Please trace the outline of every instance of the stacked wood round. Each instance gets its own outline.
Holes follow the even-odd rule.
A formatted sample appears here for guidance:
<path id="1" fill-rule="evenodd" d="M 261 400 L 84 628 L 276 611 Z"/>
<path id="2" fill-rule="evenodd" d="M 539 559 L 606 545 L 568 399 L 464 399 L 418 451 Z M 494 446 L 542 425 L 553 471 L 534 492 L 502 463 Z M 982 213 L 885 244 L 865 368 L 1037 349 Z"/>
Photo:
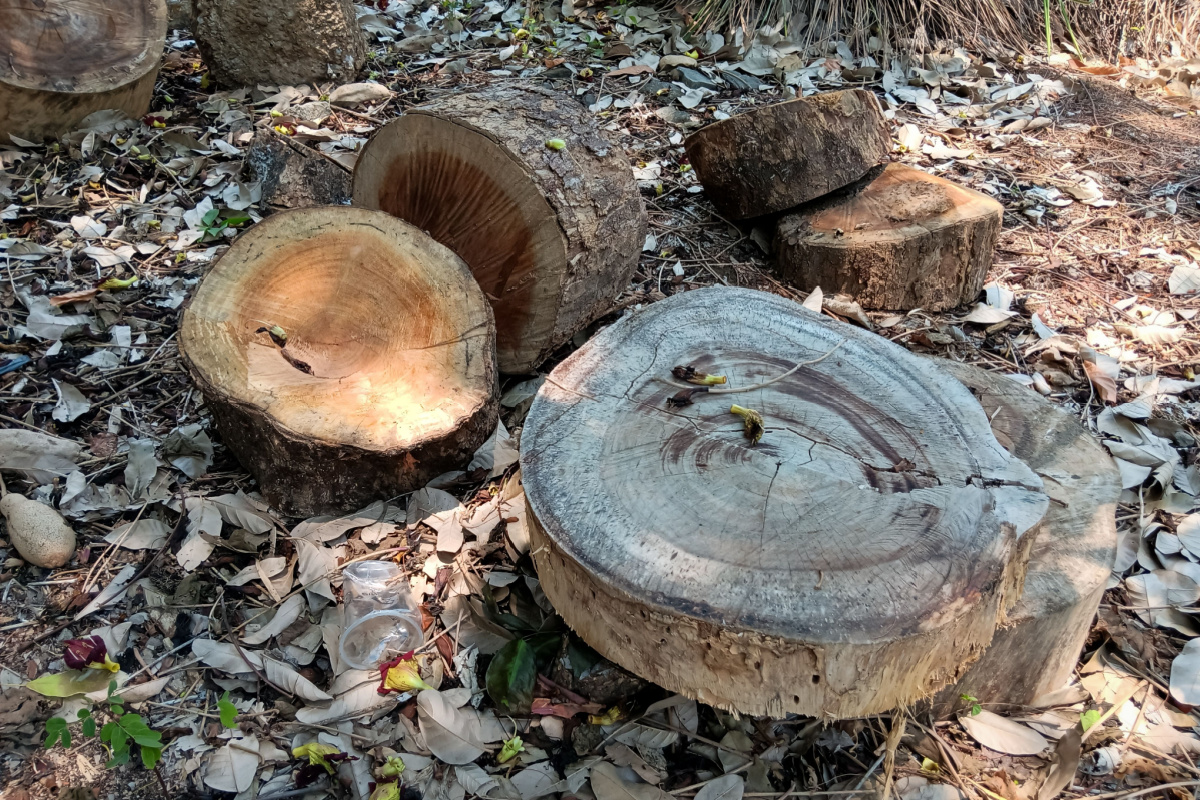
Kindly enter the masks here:
<path id="1" fill-rule="evenodd" d="M 545 592 L 569 624 L 598 652 L 642 677 L 715 706 L 751 714 L 856 717 L 914 702 L 955 679 L 990 642 L 999 619 L 1018 597 L 1030 548 L 1024 538 L 1043 516 L 1047 502 L 1038 476 L 1000 447 L 972 395 L 935 366 L 878 337 L 813 314 L 786 299 L 744 289 L 714 288 L 684 293 L 650 306 L 601 332 L 556 368 L 535 399 L 523 430 L 521 460 L 531 521 L 534 557 Z M 728 379 L 680 408 L 667 404 L 680 390 L 671 368 L 688 365 Z M 758 411 L 766 430 L 757 445 L 747 438 L 731 403 Z M 825 358 L 753 391 L 720 395 L 716 390 L 760 385 L 826 353 Z"/>

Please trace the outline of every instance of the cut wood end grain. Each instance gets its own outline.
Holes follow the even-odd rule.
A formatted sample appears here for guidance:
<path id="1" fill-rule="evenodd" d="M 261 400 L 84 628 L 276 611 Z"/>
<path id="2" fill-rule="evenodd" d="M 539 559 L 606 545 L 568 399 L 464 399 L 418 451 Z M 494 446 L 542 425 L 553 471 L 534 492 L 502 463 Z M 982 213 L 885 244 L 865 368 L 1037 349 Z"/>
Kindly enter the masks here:
<path id="1" fill-rule="evenodd" d="M 522 437 L 522 466 L 533 531 L 535 560 L 545 592 L 570 625 L 601 654 L 651 681 L 718 706 L 755 714 L 863 715 L 913 702 L 956 678 L 965 664 L 981 652 L 1023 577 L 1028 533 L 1047 509 L 1039 478 L 999 447 L 975 398 L 932 366 L 872 334 L 813 315 L 790 301 L 757 291 L 717 288 L 688 292 L 653 305 L 603 331 L 556 368 L 533 404 Z M 742 423 L 720 394 L 697 394 L 692 405 L 671 409 L 676 364 L 726 376 L 725 388 L 767 384 L 735 399 L 761 413 L 765 431 L 756 445 L 745 438 Z M 799 361 L 814 362 L 773 383 Z"/>
<path id="2" fill-rule="evenodd" d="M 32 140 L 55 138 L 73 129 L 81 119 L 98 110 L 115 109 L 140 118 L 149 108 L 165 40 L 168 14 L 165 0 L 129 0 L 119 3 L 72 2 L 68 0 L 46 0 L 36 3 L 23 0 L 0 0 L 0 131 L 0 138 L 7 142 L 9 134 Z"/>
<path id="3" fill-rule="evenodd" d="M 382 213 L 344 207 L 320 207 L 280 212 L 240 236 L 203 281 L 184 316 L 179 348 L 200 386 L 227 445 L 259 481 L 270 500 L 289 512 L 313 513 L 359 507 L 369 500 L 414 489 L 469 457 L 494 429 L 498 413 L 493 322 L 489 306 L 460 258 L 408 224 Z"/>
<path id="4" fill-rule="evenodd" d="M 860 184 L 809 205 L 779 219 L 774 247 L 778 272 L 786 280 L 809 292 L 819 285 L 824 291 L 850 294 L 866 309 L 905 310 L 919 307 L 934 311 L 948 310 L 974 299 L 981 289 L 991 263 L 1004 208 L 993 198 L 906 165 L 893 163 Z"/>
<path id="5" fill-rule="evenodd" d="M 545 89 L 497 86 L 476 92 L 450 95 L 416 109 L 378 129 L 365 148 L 355 168 L 353 195 L 356 205 L 383 210 L 413 223 L 465 259 L 495 309 L 500 369 L 507 373 L 527 373 L 589 322 L 608 311 L 627 285 L 644 243 L 647 221 L 641 198 L 624 154 L 605 140 L 591 116 L 573 99 Z"/>

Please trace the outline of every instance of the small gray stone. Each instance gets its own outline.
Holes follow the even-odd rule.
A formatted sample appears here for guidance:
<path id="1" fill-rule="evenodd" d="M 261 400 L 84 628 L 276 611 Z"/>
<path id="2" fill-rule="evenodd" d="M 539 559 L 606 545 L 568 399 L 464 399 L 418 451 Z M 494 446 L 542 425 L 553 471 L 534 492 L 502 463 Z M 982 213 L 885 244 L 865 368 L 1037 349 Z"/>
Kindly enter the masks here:
<path id="1" fill-rule="evenodd" d="M 290 114 L 299 120 L 318 124 L 326 119 L 331 115 L 332 111 L 330 103 L 323 101 L 312 101 L 287 109 Z"/>
<path id="2" fill-rule="evenodd" d="M 721 77 L 730 88 L 737 91 L 752 91 L 757 90 L 761 82 L 757 77 L 749 76 L 733 71 L 726 71 L 721 73 Z"/>
<path id="3" fill-rule="evenodd" d="M 721 88 L 719 83 L 698 70 L 685 67 L 678 67 L 672 73 L 674 80 L 681 82 L 689 88 L 717 90 Z"/>

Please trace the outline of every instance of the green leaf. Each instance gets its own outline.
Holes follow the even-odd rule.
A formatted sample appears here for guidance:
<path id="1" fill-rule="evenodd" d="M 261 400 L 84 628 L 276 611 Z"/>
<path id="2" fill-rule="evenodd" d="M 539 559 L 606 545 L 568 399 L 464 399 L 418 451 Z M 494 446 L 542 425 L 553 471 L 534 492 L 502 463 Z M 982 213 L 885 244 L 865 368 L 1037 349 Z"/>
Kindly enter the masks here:
<path id="1" fill-rule="evenodd" d="M 80 720 L 90 718 L 91 714 L 90 709 L 86 708 L 82 708 L 77 711 L 77 716 Z"/>
<path id="2" fill-rule="evenodd" d="M 126 714 L 119 718 L 119 724 L 123 731 L 133 740 L 140 745 L 150 747 L 161 747 L 161 734 L 149 728 L 139 714 Z"/>
<path id="3" fill-rule="evenodd" d="M 1101 715 L 1100 711 L 1096 709 L 1090 709 L 1082 714 L 1080 718 L 1080 723 L 1084 732 L 1085 732 L 1095 725 L 1099 720 Z"/>
<path id="4" fill-rule="evenodd" d="M 207 227 L 212 225 L 217 219 L 219 215 L 219 209 L 213 208 L 204 214 L 201 221 L 203 225 Z"/>
<path id="5" fill-rule="evenodd" d="M 60 673 L 48 674 L 27 683 L 27 688 L 44 696 L 64 698 L 100 690 L 108 684 L 112 674 L 105 670 L 84 669 L 86 670 L 66 670 Z"/>
<path id="6" fill-rule="evenodd" d="M 553 150 L 558 151 L 565 149 L 567 143 L 562 139 L 554 138 L 546 141 L 546 147 Z"/>
<path id="7" fill-rule="evenodd" d="M 250 221 L 251 217 L 244 215 L 228 217 L 225 221 L 226 225 L 231 226 L 238 226 Z"/>
<path id="8" fill-rule="evenodd" d="M 153 769 L 161 758 L 162 751 L 161 746 L 160 748 L 141 746 L 141 757 L 143 765 L 147 769 Z"/>
<path id="9" fill-rule="evenodd" d="M 44 743 L 44 747 L 48 749 L 52 748 L 59 740 L 62 735 L 67 732 L 67 724 L 64 719 L 57 717 L 52 717 L 45 722 L 45 728 L 47 736 Z M 65 744 L 64 746 L 70 746 Z"/>
<path id="10" fill-rule="evenodd" d="M 220 721 L 223 727 L 228 728 L 232 728 L 236 727 L 236 720 L 238 713 L 237 709 L 230 700 L 230 694 L 226 690 L 218 702 Z"/>
<path id="11" fill-rule="evenodd" d="M 89 716 L 83 721 L 82 728 L 83 735 L 86 737 L 91 737 L 95 735 L 96 731 L 96 723 L 93 717 Z"/>
<path id="12" fill-rule="evenodd" d="M 536 667 L 534 651 L 524 640 L 517 639 L 508 643 L 496 653 L 488 667 L 485 680 L 488 694 L 495 703 L 510 712 L 521 713 L 528 711 L 531 706 L 536 678 Z"/>

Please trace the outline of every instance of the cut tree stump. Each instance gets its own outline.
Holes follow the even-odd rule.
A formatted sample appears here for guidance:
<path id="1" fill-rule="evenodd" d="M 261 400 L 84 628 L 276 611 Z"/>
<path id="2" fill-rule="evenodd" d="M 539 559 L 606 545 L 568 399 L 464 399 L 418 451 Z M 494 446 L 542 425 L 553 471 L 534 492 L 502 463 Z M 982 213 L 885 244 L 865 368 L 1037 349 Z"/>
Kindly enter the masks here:
<path id="1" fill-rule="evenodd" d="M 961 694 L 978 698 L 991 710 L 1031 706 L 1037 698 L 1063 688 L 1071 677 L 1106 588 L 1114 562 L 1118 542 L 1114 511 L 1121 488 L 1119 473 L 1111 457 L 1088 431 L 1072 416 L 1031 390 L 1002 376 L 968 365 L 938 360 L 938 364 L 977 394 L 998 441 L 1040 475 L 1051 502 L 1034 541 L 1023 594 L 983 655 L 955 685 L 939 693 L 934 705 L 942 714 L 962 705 Z"/>
<path id="2" fill-rule="evenodd" d="M 205 63 L 215 81 L 225 86 L 288 85 L 352 81 L 366 58 L 365 41 L 351 0 L 193 0 L 194 35 Z"/>
<path id="3" fill-rule="evenodd" d="M 911 703 L 954 681 L 991 640 L 996 623 L 1018 595 L 1029 548 L 1022 541 L 1046 512 L 1037 476 L 998 445 L 978 401 L 931 363 L 863 330 L 816 315 L 781 297 L 749 290 L 719 287 L 688 292 L 660 301 L 604 330 L 558 366 L 537 394 L 522 434 L 521 460 L 535 562 L 544 592 L 571 627 L 605 657 L 648 680 L 717 707 L 749 714 L 856 717 Z M 723 388 L 751 387 L 825 355 L 768 386 L 727 396 L 701 392 L 682 408 L 667 405 L 678 390 L 671 368 L 687 365 L 728 378 Z M 757 445 L 745 438 L 742 421 L 730 413 L 731 401 L 761 413 L 766 431 Z"/>
<path id="4" fill-rule="evenodd" d="M 702 128 L 685 141 L 687 155 L 710 200 L 722 214 L 738 220 L 783 211 L 849 185 L 888 158 L 892 142 L 880 106 L 872 93 L 856 89 L 819 94 L 752 110 Z"/>
<path id="5" fill-rule="evenodd" d="M 1001 227 L 1003 212 L 1001 204 L 985 195 L 908 166 L 892 163 L 863 185 L 818 202 L 779 219 L 774 248 L 779 275 L 807 292 L 819 286 L 826 292 L 851 294 L 864 308 L 898 310 L 921 308 L 932 311 L 951 309 L 974 299 L 982 288 Z"/>
<path id="6" fill-rule="evenodd" d="M 67 0 L 0 0 L 0 140 L 8 145 L 10 134 L 33 141 L 58 137 L 74 129 L 81 120 L 97 110 L 118 109 L 137 119 L 148 112 L 165 42 L 168 12 L 165 0 L 93 0 L 86 2 Z"/>
<path id="7" fill-rule="evenodd" d="M 260 132 L 255 136 L 246 152 L 244 166 L 248 179 L 261 183 L 261 205 L 265 210 L 273 211 L 322 205 L 337 205 L 348 204 L 350 200 L 350 172 L 319 153 L 271 132 Z"/>
<path id="8" fill-rule="evenodd" d="M 499 415 L 492 311 L 462 260 L 409 224 L 379 212 L 345 207 L 322 207 L 279 212 L 240 235 L 203 281 L 183 316 L 179 348 L 226 444 L 257 480 L 269 501 L 287 514 L 302 516 L 353 509 L 424 486 L 432 477 L 462 466 L 495 429 Z"/>
<path id="9" fill-rule="evenodd" d="M 497 324 L 499 365 L 502 373 L 529 373 L 555 349 L 593 320 L 609 311 L 628 283 L 640 255 L 648 226 L 644 207 L 625 154 L 605 139 L 590 115 L 575 99 L 543 89 L 498 86 L 471 93 L 452 94 L 412 111 L 380 128 L 366 145 L 355 168 L 353 192 L 355 205 L 384 210 L 411 222 L 451 248 L 467 262 L 493 306 Z"/>

